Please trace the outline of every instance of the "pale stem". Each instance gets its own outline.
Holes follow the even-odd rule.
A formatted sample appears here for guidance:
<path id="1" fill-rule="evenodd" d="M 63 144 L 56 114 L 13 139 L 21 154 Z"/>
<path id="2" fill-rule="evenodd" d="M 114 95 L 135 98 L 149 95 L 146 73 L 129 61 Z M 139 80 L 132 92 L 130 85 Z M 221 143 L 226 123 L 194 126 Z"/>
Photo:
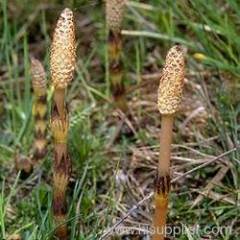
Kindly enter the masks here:
<path id="1" fill-rule="evenodd" d="M 159 176 L 165 176 L 170 173 L 169 172 L 170 167 L 171 151 L 172 137 L 173 129 L 174 115 L 162 115 L 161 127 L 160 140 L 160 150 L 159 157 L 158 170 Z"/>

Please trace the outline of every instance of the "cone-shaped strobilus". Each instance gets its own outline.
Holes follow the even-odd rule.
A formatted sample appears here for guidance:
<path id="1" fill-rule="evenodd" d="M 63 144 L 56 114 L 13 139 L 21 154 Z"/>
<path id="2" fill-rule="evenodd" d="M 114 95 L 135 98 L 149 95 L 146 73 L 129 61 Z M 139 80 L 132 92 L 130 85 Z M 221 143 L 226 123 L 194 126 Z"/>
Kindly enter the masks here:
<path id="1" fill-rule="evenodd" d="M 115 103 L 115 105 L 125 113 L 127 112 L 128 108 L 127 103 L 125 97 L 125 88 L 123 80 L 123 72 L 122 49 L 122 38 L 121 33 L 122 23 L 124 16 L 125 4 L 125 0 L 106 0 L 106 4 L 105 8 L 106 14 L 106 20 L 108 31 L 108 54 L 109 64 L 110 86 L 111 90 Z"/>
<path id="2" fill-rule="evenodd" d="M 171 148 L 172 138 L 173 124 L 175 115 L 179 109 L 181 102 L 184 82 L 185 66 L 184 56 L 185 54 L 185 48 L 179 45 L 176 45 L 170 49 L 167 55 L 165 64 L 162 75 L 160 81 L 159 89 L 158 94 L 158 108 L 162 117 L 161 122 L 160 147 L 159 161 L 158 166 L 158 173 L 156 178 L 155 187 L 155 211 L 153 219 L 153 229 L 154 231 L 152 239 L 155 240 L 164 240 L 165 236 L 166 220 L 167 216 L 168 202 L 168 198 L 170 190 L 170 168 Z"/>
<path id="3" fill-rule="evenodd" d="M 59 18 L 53 35 L 50 58 L 51 78 L 54 89 L 50 125 L 53 137 L 54 151 L 53 176 L 53 214 L 56 226 L 55 236 L 59 239 L 64 240 L 68 239 L 68 234 L 66 221 L 67 221 L 66 190 L 68 185 L 71 172 L 71 164 L 67 146 L 68 138 L 68 129 L 69 125 L 67 108 L 65 98 L 66 91 L 68 86 L 73 79 L 76 60 L 76 52 L 75 29 L 73 13 L 69 8 L 64 9 Z"/>

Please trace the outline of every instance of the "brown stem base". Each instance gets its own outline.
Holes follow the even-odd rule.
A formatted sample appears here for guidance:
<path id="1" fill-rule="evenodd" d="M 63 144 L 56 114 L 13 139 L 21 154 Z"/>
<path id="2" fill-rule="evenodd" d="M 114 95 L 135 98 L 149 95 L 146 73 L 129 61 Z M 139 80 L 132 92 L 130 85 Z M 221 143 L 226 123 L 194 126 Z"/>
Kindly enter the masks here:
<path id="1" fill-rule="evenodd" d="M 168 175 L 164 176 L 157 176 L 155 183 L 155 196 L 154 200 L 155 210 L 153 218 L 153 235 L 152 239 L 155 240 L 164 240 L 165 238 L 166 223 L 168 208 L 168 197 L 170 190 L 170 177 L 171 176 Z"/>
<path id="2" fill-rule="evenodd" d="M 152 239 L 155 240 L 164 240 L 165 238 L 165 231 L 167 214 L 168 202 L 168 195 L 161 194 L 155 193 L 154 203 L 155 205 L 155 213 L 153 219 L 153 235 Z"/>
<path id="3" fill-rule="evenodd" d="M 56 216 L 54 217 L 55 223 L 55 224 L 57 227 L 55 231 L 55 236 L 56 236 L 58 240 L 68 240 L 68 229 L 66 223 L 66 216 L 64 215 L 58 215 L 60 216 Z"/>
<path id="4" fill-rule="evenodd" d="M 69 181 L 70 171 L 71 166 L 70 159 L 67 153 L 67 151 L 66 144 L 56 144 L 55 147 L 55 160 L 54 164 L 53 185 L 53 213 L 56 227 L 55 236 L 60 240 L 66 240 L 68 236 L 67 225 L 66 221 L 67 219 L 67 215 L 66 192 Z"/>
<path id="5" fill-rule="evenodd" d="M 67 216 L 66 196 L 66 191 L 68 183 L 68 176 L 63 173 L 55 173 L 53 177 L 53 186 L 54 190 L 53 195 L 53 215 L 55 223 L 56 228 L 55 232 L 55 236 L 60 240 L 66 240 L 68 236 L 67 225 L 66 221 L 67 219 L 66 214 Z"/>

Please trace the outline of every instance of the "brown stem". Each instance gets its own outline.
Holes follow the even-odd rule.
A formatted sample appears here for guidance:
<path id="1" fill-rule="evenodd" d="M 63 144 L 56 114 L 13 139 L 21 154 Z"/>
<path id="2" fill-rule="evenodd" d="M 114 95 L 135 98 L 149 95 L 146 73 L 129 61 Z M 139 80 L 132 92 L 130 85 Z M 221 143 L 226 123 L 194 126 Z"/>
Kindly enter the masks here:
<path id="1" fill-rule="evenodd" d="M 46 92 L 44 95 L 38 96 L 34 96 L 36 97 L 33 108 L 33 114 L 35 122 L 35 136 L 34 145 L 33 160 L 33 164 L 35 164 L 39 162 L 42 158 L 44 158 L 47 152 L 47 141 L 46 137 L 47 121 L 47 101 Z"/>
<path id="2" fill-rule="evenodd" d="M 71 169 L 71 164 L 69 156 L 67 151 L 67 147 L 66 143 L 55 143 L 54 150 L 55 151 L 53 171 L 53 213 L 56 226 L 56 230 L 55 234 L 58 238 L 59 239 L 63 240 L 67 239 L 68 234 L 66 221 L 67 219 L 66 215 L 67 213 L 66 196 L 66 192 L 69 181 Z"/>
<path id="3" fill-rule="evenodd" d="M 60 114 L 56 106 L 56 104 L 54 101 L 51 116 L 51 125 L 54 144 L 54 153 L 53 176 L 53 214 L 56 226 L 55 236 L 59 239 L 64 240 L 68 238 L 67 223 L 66 225 L 67 217 L 66 192 L 69 181 L 71 170 L 71 164 L 70 159 L 68 153 L 67 143 L 68 133 L 68 125 L 69 125 L 68 121 L 67 112 L 65 109 L 63 119 L 61 119 Z"/>
<path id="4" fill-rule="evenodd" d="M 18 171 L 22 170 L 22 173 L 20 177 L 26 178 L 31 174 L 33 169 L 39 162 L 42 159 L 46 156 L 47 152 L 47 136 L 46 138 L 47 132 L 47 102 L 46 91 L 43 91 L 39 92 L 34 91 L 34 100 L 32 109 L 32 113 L 34 120 L 34 139 L 32 147 L 33 149 L 33 153 L 31 157 L 22 158 L 16 158 L 16 168 Z"/>
<path id="5" fill-rule="evenodd" d="M 123 80 L 123 65 L 121 57 L 122 49 L 122 40 L 121 33 L 116 33 L 110 30 L 109 32 L 108 41 L 108 48 L 109 62 L 110 82 L 110 86 L 111 90 L 116 106 L 120 109 L 125 113 L 128 109 L 125 97 L 125 88 Z"/>
<path id="6" fill-rule="evenodd" d="M 160 144 L 160 150 L 158 168 L 158 172 L 161 177 L 161 175 L 166 176 L 164 175 L 169 174 L 170 164 L 171 154 L 172 134 L 173 124 L 174 120 L 174 116 L 172 115 L 162 115 L 161 125 Z"/>
<path id="7" fill-rule="evenodd" d="M 154 198 L 155 210 L 153 220 L 153 231 L 154 231 L 152 239 L 155 240 L 164 240 L 165 236 L 165 230 L 167 215 L 168 201 L 168 197 L 170 189 L 170 165 L 171 153 L 172 133 L 174 117 L 173 115 L 162 115 L 162 121 L 160 139 L 160 151 L 158 167 L 158 173 L 155 184 L 155 200 Z"/>
<path id="8" fill-rule="evenodd" d="M 54 91 L 54 100 L 56 107 L 61 119 L 63 120 L 65 116 L 65 89 L 63 88 L 56 88 Z"/>

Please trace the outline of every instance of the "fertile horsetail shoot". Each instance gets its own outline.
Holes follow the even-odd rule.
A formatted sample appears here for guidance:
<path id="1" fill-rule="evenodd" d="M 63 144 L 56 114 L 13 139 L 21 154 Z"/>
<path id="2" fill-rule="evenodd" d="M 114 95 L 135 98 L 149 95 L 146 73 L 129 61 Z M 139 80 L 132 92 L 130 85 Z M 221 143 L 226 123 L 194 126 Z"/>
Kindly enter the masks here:
<path id="1" fill-rule="evenodd" d="M 58 20 L 54 33 L 52 42 L 50 59 L 51 69 L 51 78 L 54 89 L 50 125 L 53 137 L 54 151 L 53 178 L 53 213 L 57 229 L 55 234 L 58 239 L 62 239 L 64 240 L 68 238 L 67 223 L 66 225 L 67 217 L 66 190 L 68 185 L 71 172 L 71 163 L 68 151 L 68 129 L 69 125 L 67 105 L 66 103 L 65 96 L 67 88 L 73 79 L 74 74 L 76 53 L 75 33 L 75 29 L 73 13 L 71 10 L 66 8 L 61 14 Z"/>
<path id="2" fill-rule="evenodd" d="M 181 102 L 184 82 L 185 66 L 184 57 L 185 53 L 185 49 L 178 45 L 171 48 L 168 53 L 166 59 L 165 65 L 163 71 L 160 81 L 159 89 L 158 94 L 158 108 L 162 118 L 161 121 L 160 148 L 158 167 L 158 173 L 156 178 L 155 187 L 155 211 L 153 221 L 153 230 L 154 228 L 153 240 L 164 240 L 167 214 L 168 202 L 168 198 L 170 190 L 170 170 L 171 148 L 173 128 L 174 119 L 175 115 L 179 109 Z"/>
<path id="3" fill-rule="evenodd" d="M 110 84 L 111 92 L 115 102 L 115 105 L 125 113 L 128 109 L 127 104 L 125 97 L 125 88 L 123 78 L 123 66 L 122 55 L 123 49 L 122 42 L 122 38 L 121 34 L 122 24 L 124 17 L 125 4 L 126 4 L 124 0 L 106 0 L 106 20 L 108 31 L 108 54 L 109 64 Z"/>

